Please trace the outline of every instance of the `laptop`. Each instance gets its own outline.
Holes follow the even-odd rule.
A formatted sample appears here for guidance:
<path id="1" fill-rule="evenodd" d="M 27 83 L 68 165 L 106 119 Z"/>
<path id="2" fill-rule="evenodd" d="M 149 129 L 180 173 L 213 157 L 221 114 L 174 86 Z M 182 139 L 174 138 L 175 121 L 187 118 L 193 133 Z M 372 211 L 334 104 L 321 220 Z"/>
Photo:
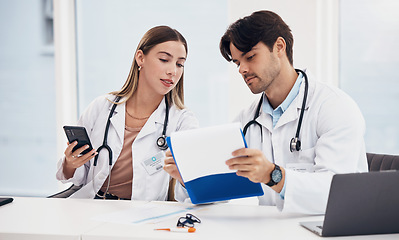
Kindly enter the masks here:
<path id="1" fill-rule="evenodd" d="M 380 234 L 399 233 L 399 171 L 383 171 L 379 172 L 355 173 L 334 175 L 331 184 L 327 206 L 325 214 L 324 221 L 314 222 L 300 222 L 302 226 L 323 237 Z"/>

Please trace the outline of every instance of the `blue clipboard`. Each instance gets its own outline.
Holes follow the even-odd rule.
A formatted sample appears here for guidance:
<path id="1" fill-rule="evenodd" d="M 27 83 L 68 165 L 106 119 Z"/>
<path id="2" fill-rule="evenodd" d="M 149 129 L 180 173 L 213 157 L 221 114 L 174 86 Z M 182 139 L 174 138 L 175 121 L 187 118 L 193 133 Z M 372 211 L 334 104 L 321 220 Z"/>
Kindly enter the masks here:
<path id="1" fill-rule="evenodd" d="M 255 183 L 244 177 L 238 176 L 234 173 L 224 173 L 222 174 L 214 174 L 201 177 L 192 180 L 187 182 L 183 180 L 186 189 L 193 204 L 199 204 L 215 202 L 247 197 L 260 196 L 264 194 L 263 190 L 260 183 Z M 167 137 L 166 140 L 173 157 L 176 163 L 175 157 L 173 151 L 173 140 L 169 137 Z M 244 136 L 243 136 L 245 147 L 247 147 Z M 179 166 L 176 164 L 179 171 Z"/>

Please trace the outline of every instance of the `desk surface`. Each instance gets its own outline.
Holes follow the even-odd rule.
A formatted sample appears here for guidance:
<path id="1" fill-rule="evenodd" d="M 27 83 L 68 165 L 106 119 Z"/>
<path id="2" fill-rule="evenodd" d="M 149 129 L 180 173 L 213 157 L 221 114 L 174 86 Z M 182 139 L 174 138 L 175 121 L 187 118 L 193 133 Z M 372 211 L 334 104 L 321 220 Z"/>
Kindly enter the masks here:
<path id="1" fill-rule="evenodd" d="M 147 202 L 131 201 L 111 201 L 84 199 L 56 199 L 15 197 L 13 202 L 0 207 L 0 239 L 39 239 L 43 240 L 50 239 L 81 239 L 85 240 L 120 239 L 220 239 L 237 239 L 244 240 L 248 238 L 291 239 L 321 239 L 298 224 L 302 221 L 309 221 L 322 220 L 324 216 L 312 216 L 289 214 L 284 214 L 277 211 L 275 207 L 265 206 L 237 205 L 230 203 L 210 204 L 190 211 L 202 220 L 202 224 L 196 224 L 197 231 L 193 233 L 181 233 L 158 231 L 153 230 L 156 228 L 171 227 L 175 226 L 177 220 L 176 216 L 167 217 L 160 222 L 137 225 L 98 221 L 95 216 L 138 208 Z M 399 239 L 399 234 L 389 234 L 385 235 L 356 236 L 335 238 L 333 239 Z M 185 204 L 173 202 L 158 202 L 160 204 L 181 206 Z"/>

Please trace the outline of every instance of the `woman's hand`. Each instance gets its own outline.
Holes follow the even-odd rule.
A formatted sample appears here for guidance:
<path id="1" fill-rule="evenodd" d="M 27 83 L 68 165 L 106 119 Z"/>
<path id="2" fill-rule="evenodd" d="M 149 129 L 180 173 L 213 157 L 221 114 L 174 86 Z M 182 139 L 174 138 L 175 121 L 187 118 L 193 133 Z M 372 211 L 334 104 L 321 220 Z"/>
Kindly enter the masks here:
<path id="1" fill-rule="evenodd" d="M 165 162 L 164 169 L 171 177 L 177 179 L 184 187 L 184 184 L 180 174 L 175 163 L 172 155 L 170 150 L 168 150 L 165 154 L 166 156 L 164 162 Z"/>
<path id="2" fill-rule="evenodd" d="M 93 156 L 97 155 L 97 153 L 95 149 L 93 149 L 89 152 L 83 155 L 79 155 L 90 146 L 86 145 L 85 145 L 73 152 L 72 153 L 73 148 L 77 145 L 77 141 L 75 141 L 70 144 L 70 142 L 64 153 L 65 155 L 65 160 L 63 164 L 63 172 L 65 176 L 67 179 L 72 178 L 74 174 L 76 169 L 80 167 L 90 160 Z"/>

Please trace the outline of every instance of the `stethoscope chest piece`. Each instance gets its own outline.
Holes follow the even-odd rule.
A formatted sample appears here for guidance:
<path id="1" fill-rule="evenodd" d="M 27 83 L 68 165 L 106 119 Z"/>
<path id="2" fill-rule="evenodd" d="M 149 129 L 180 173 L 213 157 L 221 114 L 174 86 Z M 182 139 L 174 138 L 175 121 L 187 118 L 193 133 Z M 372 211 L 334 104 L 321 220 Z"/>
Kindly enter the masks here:
<path id="1" fill-rule="evenodd" d="M 296 151 L 300 151 L 301 149 L 301 140 L 300 142 L 299 138 L 295 137 L 291 139 L 290 144 L 290 151 L 292 152 Z"/>
<path id="2" fill-rule="evenodd" d="M 169 147 L 168 146 L 166 142 L 165 136 L 164 135 L 160 137 L 157 140 L 157 145 L 160 150 L 165 150 Z"/>

